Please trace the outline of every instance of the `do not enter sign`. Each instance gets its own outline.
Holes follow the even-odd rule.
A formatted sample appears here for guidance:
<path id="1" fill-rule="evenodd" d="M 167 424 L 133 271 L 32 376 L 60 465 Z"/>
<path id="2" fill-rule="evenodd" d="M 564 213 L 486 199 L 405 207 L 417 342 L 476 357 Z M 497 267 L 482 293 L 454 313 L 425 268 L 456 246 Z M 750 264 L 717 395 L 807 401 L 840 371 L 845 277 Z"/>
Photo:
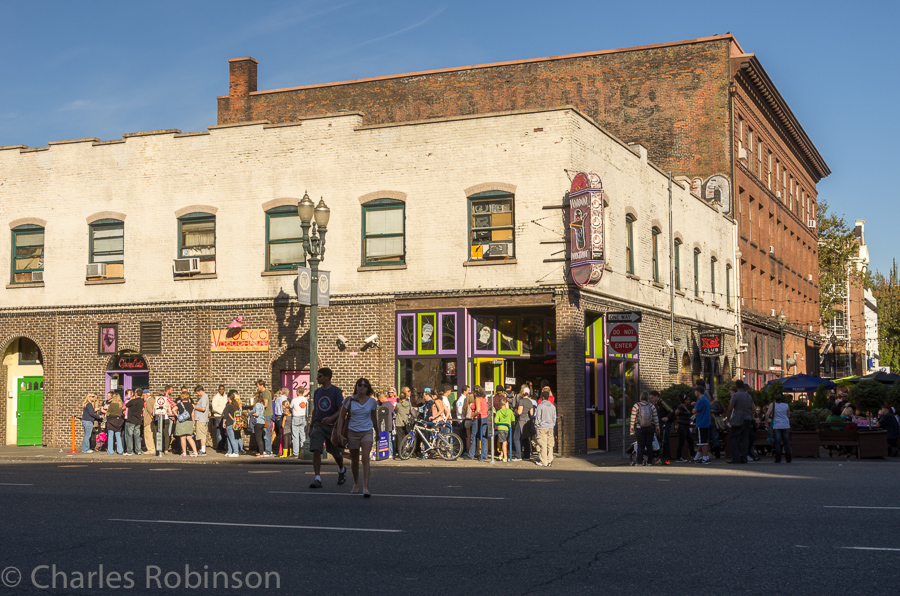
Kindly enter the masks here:
<path id="1" fill-rule="evenodd" d="M 631 354 L 637 352 L 638 348 L 638 325 L 629 323 L 619 323 L 611 326 L 608 336 L 609 346 L 612 351 L 619 354 Z"/>

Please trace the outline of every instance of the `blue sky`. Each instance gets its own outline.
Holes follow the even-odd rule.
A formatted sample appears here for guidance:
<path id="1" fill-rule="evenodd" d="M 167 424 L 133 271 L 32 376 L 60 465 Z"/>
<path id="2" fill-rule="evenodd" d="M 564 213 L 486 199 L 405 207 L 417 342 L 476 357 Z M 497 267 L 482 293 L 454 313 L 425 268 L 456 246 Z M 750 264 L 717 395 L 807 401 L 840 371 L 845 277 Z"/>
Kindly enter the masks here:
<path id="1" fill-rule="evenodd" d="M 85 137 L 120 138 L 123 133 L 156 129 L 202 130 L 216 122 L 216 96 L 228 93 L 228 59 L 250 55 L 259 60 L 259 89 L 268 89 L 441 68 L 667 42 L 732 32 L 746 51 L 755 53 L 834 173 L 819 184 L 819 196 L 849 220 L 864 218 L 873 269 L 886 271 L 898 253 L 895 229 L 900 213 L 888 176 L 897 155 L 898 119 L 893 108 L 898 92 L 893 43 L 900 5 L 884 2 L 679 2 L 648 0 L 630 3 L 571 0 L 565 3 L 531 2 L 416 1 L 249 2 L 193 0 L 138 2 L 84 0 L 80 2 L 1 0 L 0 5 L 0 145 L 43 146 L 49 141 Z"/>

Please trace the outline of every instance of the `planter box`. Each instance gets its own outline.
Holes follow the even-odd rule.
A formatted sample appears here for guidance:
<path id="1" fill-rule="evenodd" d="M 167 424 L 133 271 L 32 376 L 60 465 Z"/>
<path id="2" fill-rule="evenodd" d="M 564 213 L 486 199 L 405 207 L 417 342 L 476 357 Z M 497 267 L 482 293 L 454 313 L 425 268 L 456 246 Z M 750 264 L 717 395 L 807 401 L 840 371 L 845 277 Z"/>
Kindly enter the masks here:
<path id="1" fill-rule="evenodd" d="M 818 431 L 795 431 L 791 430 L 790 439 L 792 457 L 819 457 L 819 435 Z"/>
<path id="2" fill-rule="evenodd" d="M 858 458 L 871 458 L 880 457 L 884 458 L 888 457 L 888 451 L 887 431 L 881 430 L 873 430 L 871 431 L 861 431 L 857 433 L 859 442 L 858 453 Z"/>

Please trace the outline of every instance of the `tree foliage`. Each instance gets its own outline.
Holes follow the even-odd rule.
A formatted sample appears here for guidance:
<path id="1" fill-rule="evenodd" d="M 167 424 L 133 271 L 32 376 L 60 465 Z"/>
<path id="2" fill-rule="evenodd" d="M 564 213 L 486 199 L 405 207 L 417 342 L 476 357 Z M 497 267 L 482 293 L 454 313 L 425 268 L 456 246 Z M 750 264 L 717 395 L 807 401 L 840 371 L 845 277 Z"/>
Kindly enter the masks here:
<path id="1" fill-rule="evenodd" d="M 858 284 L 865 288 L 872 284 L 867 270 L 857 268 L 853 261 L 857 258 L 859 253 L 858 242 L 853 228 L 849 226 L 842 215 L 829 212 L 827 202 L 821 199 L 818 204 L 818 242 L 820 315 L 823 324 L 828 325 L 835 317 L 835 307 L 842 304 L 847 291 L 848 275 L 850 283 Z"/>
<path id="2" fill-rule="evenodd" d="M 872 290 L 877 302 L 878 310 L 879 365 L 890 367 L 893 372 L 900 370 L 900 281 L 896 260 L 894 260 L 893 265 L 887 276 L 877 273 L 873 276 L 873 286 Z"/>
<path id="3" fill-rule="evenodd" d="M 860 411 L 870 413 L 877 413 L 883 404 L 887 403 L 890 390 L 890 386 L 873 380 L 861 380 L 854 385 L 850 390 L 849 395 L 850 400 Z"/>

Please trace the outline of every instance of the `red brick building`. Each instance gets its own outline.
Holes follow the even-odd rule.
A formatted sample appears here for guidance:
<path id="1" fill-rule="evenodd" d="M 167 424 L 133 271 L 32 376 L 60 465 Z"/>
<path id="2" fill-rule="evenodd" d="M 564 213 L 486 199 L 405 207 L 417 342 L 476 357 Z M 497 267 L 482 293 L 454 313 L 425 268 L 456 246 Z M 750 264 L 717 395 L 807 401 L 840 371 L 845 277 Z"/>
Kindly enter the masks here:
<path id="1" fill-rule="evenodd" d="M 664 44 L 438 70 L 283 89 L 257 91 L 257 61 L 249 57 L 230 60 L 230 94 L 218 98 L 218 123 L 227 124 L 264 120 L 274 123 L 296 121 L 306 117 L 344 111 L 361 111 L 369 125 L 477 114 L 573 105 L 626 142 L 645 145 L 654 164 L 694 181 L 695 192 L 720 201 L 721 209 L 733 216 L 737 229 L 738 272 L 727 267 L 724 288 L 736 282 L 741 344 L 745 351 L 738 365 L 744 378 L 756 387 L 783 373 L 817 372 L 817 351 L 821 341 L 818 307 L 816 184 L 831 171 L 756 57 L 744 51 L 731 34 Z M 779 313 L 785 314 L 785 345 L 781 346 Z M 722 296 L 719 302 L 731 302 L 732 296 Z"/>

